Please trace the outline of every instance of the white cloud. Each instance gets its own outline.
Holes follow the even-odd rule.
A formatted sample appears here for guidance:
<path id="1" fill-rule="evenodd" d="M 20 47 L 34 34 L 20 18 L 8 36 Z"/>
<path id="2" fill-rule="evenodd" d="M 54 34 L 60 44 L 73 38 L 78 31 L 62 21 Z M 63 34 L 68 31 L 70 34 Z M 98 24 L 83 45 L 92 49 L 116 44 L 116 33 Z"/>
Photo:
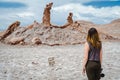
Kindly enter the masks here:
<path id="1" fill-rule="evenodd" d="M 69 12 L 73 12 L 74 18 L 77 19 L 82 19 L 92 21 L 98 23 L 102 23 L 109 22 L 114 19 L 119 18 L 120 18 L 120 13 L 119 15 L 120 11 L 120 6 L 108 7 L 96 8 L 92 6 L 83 6 L 85 5 L 70 3 L 72 4 L 68 4 L 61 6 L 55 7 L 54 6 L 53 11 L 55 11 L 57 15 L 57 13 L 61 13 L 61 12 L 65 14 L 65 13 Z M 61 16 L 63 16 L 62 14 Z M 102 22 L 99 22 L 100 21 Z"/>
<path id="2" fill-rule="evenodd" d="M 22 18 L 29 17 L 34 17 L 34 13 L 30 12 L 22 12 L 24 13 L 19 13 L 15 15 Z"/>

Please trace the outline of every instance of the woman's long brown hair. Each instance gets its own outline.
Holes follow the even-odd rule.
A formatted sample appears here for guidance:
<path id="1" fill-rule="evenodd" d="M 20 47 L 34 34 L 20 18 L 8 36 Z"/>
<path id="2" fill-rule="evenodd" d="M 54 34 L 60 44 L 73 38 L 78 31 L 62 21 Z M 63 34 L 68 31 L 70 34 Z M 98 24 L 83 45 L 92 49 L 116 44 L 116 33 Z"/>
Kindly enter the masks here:
<path id="1" fill-rule="evenodd" d="M 92 44 L 93 47 L 97 48 L 101 48 L 101 43 L 98 32 L 97 31 L 95 28 L 90 28 L 88 32 L 87 39 L 88 42 Z"/>

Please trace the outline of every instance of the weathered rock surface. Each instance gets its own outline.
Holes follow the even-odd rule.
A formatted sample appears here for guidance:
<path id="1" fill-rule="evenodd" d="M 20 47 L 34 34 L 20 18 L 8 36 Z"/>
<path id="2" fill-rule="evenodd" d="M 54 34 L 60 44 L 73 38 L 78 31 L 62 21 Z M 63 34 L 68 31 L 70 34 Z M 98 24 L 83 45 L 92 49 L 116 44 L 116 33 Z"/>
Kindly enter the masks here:
<path id="1" fill-rule="evenodd" d="M 8 27 L 8 28 L 3 35 L 2 35 L 0 40 L 2 40 L 8 36 L 13 32 L 14 32 L 16 28 L 21 24 L 19 23 L 21 22 L 17 21 L 13 23 Z"/>
<path id="2" fill-rule="evenodd" d="M 84 42 L 85 38 L 85 34 L 82 33 L 77 30 L 75 30 L 72 28 L 67 28 L 61 29 L 63 28 L 48 27 L 42 26 L 44 25 L 39 24 L 39 26 L 34 26 L 33 28 L 29 29 L 26 28 L 28 27 L 23 27 L 19 28 L 10 35 L 9 36 L 5 38 L 5 42 L 6 41 L 10 42 L 8 41 L 12 39 L 10 38 L 17 37 L 24 37 L 24 41 L 26 44 L 30 44 L 34 43 L 35 44 L 38 42 L 35 40 L 39 38 L 40 39 L 40 43 L 43 42 L 41 43 L 50 45 L 57 44 L 55 45 L 60 44 L 64 44 L 62 45 L 67 44 L 72 44 Z M 36 37 L 38 38 L 35 38 Z M 38 41 L 39 43 L 39 40 Z"/>
<path id="3" fill-rule="evenodd" d="M 71 24 L 73 24 L 73 18 L 72 20 L 73 15 L 74 14 L 70 12 L 67 18 L 67 23 L 60 27 L 62 28 L 71 27 L 70 25 L 72 25 L 72 27 L 75 27 Z"/>
<path id="4" fill-rule="evenodd" d="M 67 23 L 69 24 L 73 24 L 73 18 L 72 20 L 73 15 L 74 14 L 70 12 L 68 17 L 67 18 Z"/>
<path id="5" fill-rule="evenodd" d="M 71 25 L 67 26 L 69 27 L 63 28 L 58 27 L 50 26 L 52 27 L 47 27 L 41 24 L 34 24 L 33 22 L 32 28 L 24 27 L 20 27 L 12 33 L 10 34 L 12 35 L 7 36 L 4 41 L 7 43 L 10 42 L 8 43 L 15 44 L 19 44 L 21 43 L 22 45 L 22 41 L 26 44 L 44 44 L 53 46 L 56 45 L 62 45 L 73 44 L 77 44 L 84 43 L 86 40 L 87 32 L 89 28 L 94 27 L 96 26 L 92 23 L 86 22 L 86 24 L 84 20 L 84 22 L 80 21 L 80 22 L 78 21 L 76 22 L 75 22 Z M 115 40 L 114 36 L 109 35 L 99 31 L 100 30 L 98 30 L 100 34 L 101 39 L 104 40 Z M 20 39 L 23 38 L 25 39 Z"/>
<path id="6" fill-rule="evenodd" d="M 40 41 L 39 37 L 34 37 L 32 40 L 33 45 L 34 44 L 38 44 L 36 45 L 42 44 L 41 39 Z"/>
<path id="7" fill-rule="evenodd" d="M 50 19 L 50 11 L 53 4 L 52 2 L 48 4 L 47 4 L 44 10 L 42 21 L 42 22 L 44 25 L 45 26 L 51 26 Z"/>
<path id="8" fill-rule="evenodd" d="M 24 42 L 24 38 L 22 37 L 13 37 L 15 38 L 11 38 L 8 42 L 8 44 L 14 45 L 17 44 L 23 44 Z"/>

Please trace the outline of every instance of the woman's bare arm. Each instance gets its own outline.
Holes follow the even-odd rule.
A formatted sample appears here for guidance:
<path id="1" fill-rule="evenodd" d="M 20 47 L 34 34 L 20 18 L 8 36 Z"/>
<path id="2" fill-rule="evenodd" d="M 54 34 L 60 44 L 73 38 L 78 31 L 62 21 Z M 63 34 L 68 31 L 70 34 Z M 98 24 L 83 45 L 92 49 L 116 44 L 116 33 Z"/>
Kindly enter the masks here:
<path id="1" fill-rule="evenodd" d="M 83 64 L 83 71 L 85 74 L 85 69 L 84 71 L 85 67 L 85 66 L 87 62 L 88 58 L 89 46 L 87 42 L 86 41 L 84 49 L 84 53 Z"/>
<path id="2" fill-rule="evenodd" d="M 103 52 L 101 47 L 100 56 L 100 61 L 102 67 L 102 54 Z"/>

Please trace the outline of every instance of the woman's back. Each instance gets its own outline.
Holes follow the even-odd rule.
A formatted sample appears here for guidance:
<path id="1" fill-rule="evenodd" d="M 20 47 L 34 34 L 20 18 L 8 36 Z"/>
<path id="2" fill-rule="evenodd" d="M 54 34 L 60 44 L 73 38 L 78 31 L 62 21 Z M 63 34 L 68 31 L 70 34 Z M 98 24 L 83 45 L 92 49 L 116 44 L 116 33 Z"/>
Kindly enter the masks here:
<path id="1" fill-rule="evenodd" d="M 99 48 L 93 47 L 91 43 L 89 41 L 88 43 L 89 47 L 88 60 L 95 61 L 100 61 L 100 53 L 101 47 Z"/>

